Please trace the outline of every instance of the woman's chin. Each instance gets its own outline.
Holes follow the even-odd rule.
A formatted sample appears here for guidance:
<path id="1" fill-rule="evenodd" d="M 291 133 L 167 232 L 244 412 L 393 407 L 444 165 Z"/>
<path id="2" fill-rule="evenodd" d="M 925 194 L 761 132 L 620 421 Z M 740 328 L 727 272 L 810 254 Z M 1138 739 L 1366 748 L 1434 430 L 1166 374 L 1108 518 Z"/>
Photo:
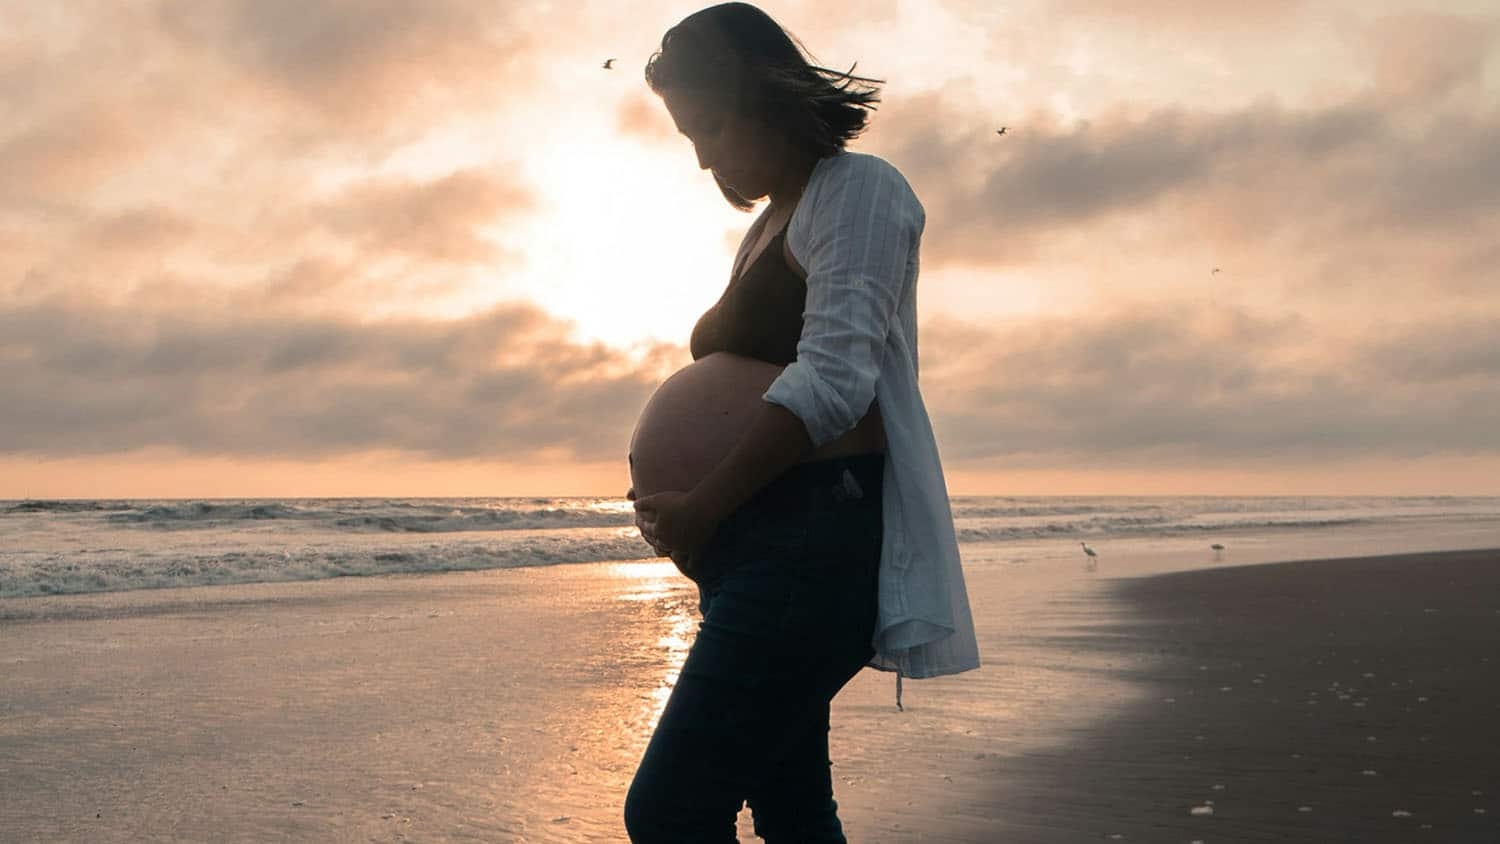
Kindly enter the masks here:
<path id="1" fill-rule="evenodd" d="M 732 190 L 741 197 L 752 202 L 761 200 L 768 195 L 768 190 L 757 186 L 754 180 L 740 175 L 728 176 L 715 172 L 716 178 L 720 184 Z"/>

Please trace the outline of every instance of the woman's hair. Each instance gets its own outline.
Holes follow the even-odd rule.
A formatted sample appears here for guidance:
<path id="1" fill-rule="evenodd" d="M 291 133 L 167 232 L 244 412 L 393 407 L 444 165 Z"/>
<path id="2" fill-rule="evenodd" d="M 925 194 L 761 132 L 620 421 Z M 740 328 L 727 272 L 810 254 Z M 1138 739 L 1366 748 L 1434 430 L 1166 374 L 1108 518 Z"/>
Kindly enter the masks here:
<path id="1" fill-rule="evenodd" d="M 837 153 L 864 130 L 879 98 L 879 80 L 853 75 L 854 66 L 844 73 L 810 63 L 807 49 L 763 11 L 746 3 L 730 2 L 710 7 L 690 15 L 664 34 L 660 50 L 649 57 L 645 69 L 646 84 L 658 95 L 671 88 L 694 90 L 723 103 L 727 109 L 783 130 L 792 142 L 818 159 Z M 734 207 L 748 211 L 754 205 L 720 181 L 720 190 Z"/>

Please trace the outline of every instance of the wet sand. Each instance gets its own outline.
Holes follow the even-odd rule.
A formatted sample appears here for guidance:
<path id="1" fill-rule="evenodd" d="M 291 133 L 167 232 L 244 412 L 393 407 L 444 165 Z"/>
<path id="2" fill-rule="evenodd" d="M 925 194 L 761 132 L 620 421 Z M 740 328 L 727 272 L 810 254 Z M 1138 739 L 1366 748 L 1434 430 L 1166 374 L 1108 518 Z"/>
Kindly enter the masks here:
<path id="1" fill-rule="evenodd" d="M 600 565 L 168 590 L 0 601 L 0 841 L 623 841 L 622 796 L 696 623 L 696 598 L 667 563 Z M 835 788 L 851 842 L 1500 841 L 1500 674 L 1500 551 L 1464 552 L 1219 568 L 1141 578 L 1026 579 L 1000 565 L 973 565 L 968 576 L 986 667 L 963 676 L 906 682 L 906 712 L 895 712 L 893 677 L 866 670 L 834 703 Z"/>
<path id="2" fill-rule="evenodd" d="M 1098 720 L 1074 726 L 1070 739 L 1053 748 L 996 759 L 977 773 L 993 783 L 987 807 L 1000 821 L 974 840 L 1029 842 L 1112 840 L 1155 842 L 1500 842 L 1500 551 L 1464 551 L 1262 565 L 1186 572 L 1115 581 L 1107 591 L 1131 609 L 1126 619 L 1058 634 L 1056 647 L 1093 666 L 1104 665 L 1135 687 L 1135 701 Z"/>

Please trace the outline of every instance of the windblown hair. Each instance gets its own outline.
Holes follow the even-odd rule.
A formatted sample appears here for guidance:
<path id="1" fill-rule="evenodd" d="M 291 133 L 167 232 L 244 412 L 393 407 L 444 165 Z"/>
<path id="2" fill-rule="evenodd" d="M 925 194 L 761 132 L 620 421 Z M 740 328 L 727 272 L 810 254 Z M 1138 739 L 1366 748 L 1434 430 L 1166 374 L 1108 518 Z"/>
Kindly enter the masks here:
<path id="1" fill-rule="evenodd" d="M 726 108 L 784 131 L 792 142 L 818 159 L 836 154 L 863 131 L 879 97 L 880 80 L 853 75 L 854 65 L 845 73 L 813 64 L 805 47 L 764 12 L 748 3 L 728 2 L 693 13 L 665 33 L 660 49 L 647 60 L 644 79 L 658 96 L 670 88 L 694 89 L 723 103 Z M 754 205 L 720 181 L 719 188 L 731 205 L 749 211 Z"/>

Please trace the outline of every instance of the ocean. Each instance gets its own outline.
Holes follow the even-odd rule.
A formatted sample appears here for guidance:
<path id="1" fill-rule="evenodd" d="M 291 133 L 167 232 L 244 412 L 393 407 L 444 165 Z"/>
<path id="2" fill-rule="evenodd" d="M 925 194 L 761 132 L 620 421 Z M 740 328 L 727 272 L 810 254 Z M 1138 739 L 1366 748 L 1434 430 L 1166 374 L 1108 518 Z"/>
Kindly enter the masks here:
<path id="1" fill-rule="evenodd" d="M 619 498 L 567 497 L 559 498 L 494 498 L 0 501 L 0 598 L 142 589 L 651 559 L 652 553 L 634 528 L 631 503 Z M 1493 538 L 1500 529 L 1500 497 L 1033 497 L 967 496 L 951 500 L 964 559 L 1041 565 L 1082 560 L 1080 542 L 1102 549 L 1130 547 L 1135 555 L 1230 542 L 1228 553 L 1273 539 L 1319 536 L 1363 537 L 1358 551 L 1379 550 L 1378 537 L 1429 536 L 1432 549 L 1446 547 L 1440 536 L 1469 533 Z"/>

